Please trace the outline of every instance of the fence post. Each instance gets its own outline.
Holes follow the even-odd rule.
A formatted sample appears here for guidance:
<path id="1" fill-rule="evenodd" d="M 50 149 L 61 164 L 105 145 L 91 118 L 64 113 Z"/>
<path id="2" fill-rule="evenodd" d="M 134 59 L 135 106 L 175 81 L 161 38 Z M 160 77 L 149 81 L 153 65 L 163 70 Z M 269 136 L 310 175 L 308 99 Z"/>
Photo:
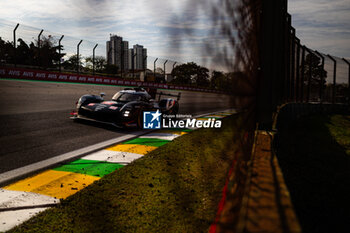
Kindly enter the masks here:
<path id="1" fill-rule="evenodd" d="M 335 103 L 336 93 L 336 71 L 337 63 L 335 59 L 330 55 L 328 53 L 327 57 L 328 57 L 332 60 L 334 64 L 333 69 L 333 86 L 332 97 L 332 101 L 333 105 Z"/>
<path id="2" fill-rule="evenodd" d="M 79 47 L 83 40 L 79 40 L 81 41 L 77 44 L 77 71 L 78 75 L 80 71 L 80 62 L 79 51 Z"/>
<path id="3" fill-rule="evenodd" d="M 93 75 L 95 75 L 95 50 L 98 45 L 99 44 L 96 44 L 93 49 Z"/>
<path id="4" fill-rule="evenodd" d="M 286 48 L 288 51 L 289 52 L 285 53 L 286 64 L 287 64 L 285 71 L 285 81 L 284 79 L 285 85 L 285 98 L 287 101 L 290 97 L 291 87 L 290 88 L 291 72 L 291 49 L 292 42 L 291 44 L 292 39 L 291 28 L 292 28 L 291 23 L 291 15 L 287 13 L 286 16 L 286 27 L 284 31 L 285 33 L 286 39 L 285 44 Z"/>
<path id="5" fill-rule="evenodd" d="M 59 71 L 61 74 L 61 42 L 64 37 L 64 36 L 63 34 L 59 40 Z"/>
<path id="6" fill-rule="evenodd" d="M 295 28 L 292 27 L 291 29 L 292 37 L 291 41 L 292 45 L 291 52 L 291 76 L 290 83 L 291 81 L 290 91 L 290 96 L 292 101 L 294 99 L 295 89 L 295 42 L 296 38 L 295 33 Z"/>
<path id="7" fill-rule="evenodd" d="M 167 59 L 164 63 L 164 82 L 166 78 L 166 64 L 168 61 Z"/>
<path id="8" fill-rule="evenodd" d="M 304 45 L 300 48 L 302 48 L 302 53 L 301 70 L 301 101 L 303 104 L 304 100 L 304 89 L 305 73 L 305 47 Z"/>
<path id="9" fill-rule="evenodd" d="M 296 97 L 296 102 L 298 102 L 300 97 L 300 66 L 300 40 L 299 38 L 295 38 L 297 43 L 297 49 L 296 66 L 296 86 L 295 84 L 296 91 L 295 89 Z"/>
<path id="10" fill-rule="evenodd" d="M 346 63 L 347 63 L 348 67 L 348 103 L 350 106 L 350 62 L 344 58 L 341 59 Z"/>
<path id="11" fill-rule="evenodd" d="M 40 38 L 44 30 L 42 29 L 39 34 L 38 37 L 38 64 L 40 69 L 41 65 L 41 61 L 40 56 L 41 55 L 40 51 L 41 45 Z"/>
<path id="12" fill-rule="evenodd" d="M 175 66 L 177 63 L 178 62 L 174 62 L 173 66 L 172 71 L 174 70 Z"/>
<path id="13" fill-rule="evenodd" d="M 286 52 L 288 57 L 290 54 L 290 47 L 286 44 L 287 37 L 285 33 L 289 29 L 287 23 L 287 1 L 261 1 L 260 26 L 260 33 L 258 33 L 259 51 L 259 67 L 257 67 L 259 74 L 257 97 L 257 105 L 256 109 L 257 113 L 257 120 L 260 129 L 271 129 L 272 125 L 272 115 L 277 110 L 277 106 L 285 102 L 287 95 L 285 94 L 291 91 L 286 88 L 289 81 L 286 69 L 289 65 L 286 60 Z"/>
<path id="14" fill-rule="evenodd" d="M 154 82 L 156 79 L 156 63 L 158 59 L 157 57 L 154 61 Z"/>
<path id="15" fill-rule="evenodd" d="M 16 31 L 19 26 L 19 23 L 17 23 L 17 24 L 13 31 L 13 39 L 14 55 L 14 63 L 15 67 L 17 67 L 17 63 L 16 48 Z"/>
<path id="16" fill-rule="evenodd" d="M 322 61 L 321 65 L 322 69 L 322 73 L 320 79 L 321 77 L 320 82 L 320 95 L 319 93 L 320 98 L 320 102 L 322 105 L 323 99 L 323 95 L 324 97 L 323 93 L 324 87 L 323 82 L 324 84 L 324 75 L 323 77 L 324 63 L 325 59 L 323 55 L 320 52 L 316 51 L 314 52 L 320 57 Z"/>
<path id="17" fill-rule="evenodd" d="M 308 79 L 307 94 L 307 104 L 310 100 L 310 93 L 311 89 L 312 73 L 312 67 L 313 69 L 312 63 L 312 59 L 313 53 L 309 48 L 305 47 L 306 49 L 309 53 L 310 58 L 309 63 L 309 70 Z"/>

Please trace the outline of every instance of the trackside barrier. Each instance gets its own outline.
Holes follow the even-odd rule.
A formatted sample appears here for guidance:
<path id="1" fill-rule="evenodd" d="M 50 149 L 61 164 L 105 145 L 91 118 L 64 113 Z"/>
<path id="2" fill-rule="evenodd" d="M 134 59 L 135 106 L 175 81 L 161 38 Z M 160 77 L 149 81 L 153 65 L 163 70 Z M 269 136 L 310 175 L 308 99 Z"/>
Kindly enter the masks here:
<path id="1" fill-rule="evenodd" d="M 79 74 L 74 74 L 44 71 L 19 68 L 4 67 L 0 67 L 0 78 L 9 79 L 37 80 L 42 81 L 48 81 L 67 82 L 78 83 L 101 84 L 109 85 L 130 86 L 139 86 L 159 88 L 166 89 L 183 90 L 204 92 L 217 93 L 225 93 L 222 91 L 215 90 L 204 88 L 199 88 L 195 87 L 183 86 L 171 84 L 166 84 L 150 82 L 144 82 L 140 81 L 123 79 L 111 77 L 105 77 Z"/>

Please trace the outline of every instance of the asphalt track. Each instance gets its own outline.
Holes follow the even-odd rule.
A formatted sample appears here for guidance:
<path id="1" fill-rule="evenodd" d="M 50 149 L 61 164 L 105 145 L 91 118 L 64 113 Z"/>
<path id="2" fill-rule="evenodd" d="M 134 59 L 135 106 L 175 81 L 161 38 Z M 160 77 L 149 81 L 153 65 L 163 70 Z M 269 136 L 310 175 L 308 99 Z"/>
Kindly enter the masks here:
<path id="1" fill-rule="evenodd" d="M 69 119 L 69 114 L 74 107 L 77 100 L 81 95 L 90 93 L 95 94 L 102 92 L 106 93 L 105 99 L 110 99 L 114 93 L 124 87 L 95 85 L 39 82 L 29 81 L 18 81 L 0 80 L 0 98 L 1 102 L 0 113 L 0 173 L 15 169 L 84 147 L 114 138 L 120 137 L 126 134 L 131 134 L 138 129 L 118 129 L 104 125 L 88 123 L 77 123 Z M 180 113 L 194 115 L 222 110 L 233 107 L 229 95 L 182 91 L 180 103 Z M 176 93 L 176 91 L 166 91 Z"/>

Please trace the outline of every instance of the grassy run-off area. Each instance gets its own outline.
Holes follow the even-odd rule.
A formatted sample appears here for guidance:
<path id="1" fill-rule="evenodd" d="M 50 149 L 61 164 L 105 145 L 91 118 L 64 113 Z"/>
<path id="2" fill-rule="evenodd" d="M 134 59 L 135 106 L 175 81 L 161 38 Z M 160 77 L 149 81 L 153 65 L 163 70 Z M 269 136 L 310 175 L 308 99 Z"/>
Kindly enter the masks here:
<path id="1" fill-rule="evenodd" d="M 313 232 L 349 232 L 350 226 L 350 116 L 346 115 L 317 115 L 319 116 L 306 117 L 289 124 L 289 126 L 280 130 L 277 139 L 277 155 L 285 180 L 290 192 L 292 201 L 304 233 Z"/>
<path id="2" fill-rule="evenodd" d="M 237 127 L 241 124 L 242 116 L 235 115 L 223 119 L 223 127 L 219 129 L 199 129 L 182 136 L 167 144 L 162 146 L 130 164 L 106 176 L 79 192 L 63 201 L 57 206 L 41 213 L 18 227 L 14 228 L 11 232 L 207 232 L 215 217 L 228 171 L 232 164 L 238 144 L 239 131 Z"/>

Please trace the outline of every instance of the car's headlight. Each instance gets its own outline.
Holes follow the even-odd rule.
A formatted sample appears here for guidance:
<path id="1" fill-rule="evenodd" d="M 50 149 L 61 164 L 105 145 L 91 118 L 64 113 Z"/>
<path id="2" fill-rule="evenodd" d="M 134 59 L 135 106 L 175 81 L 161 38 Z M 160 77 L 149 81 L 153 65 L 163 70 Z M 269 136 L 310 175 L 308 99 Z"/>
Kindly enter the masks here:
<path id="1" fill-rule="evenodd" d="M 130 113 L 130 111 L 126 110 L 125 112 L 124 110 L 123 116 L 125 117 L 129 117 Z"/>

